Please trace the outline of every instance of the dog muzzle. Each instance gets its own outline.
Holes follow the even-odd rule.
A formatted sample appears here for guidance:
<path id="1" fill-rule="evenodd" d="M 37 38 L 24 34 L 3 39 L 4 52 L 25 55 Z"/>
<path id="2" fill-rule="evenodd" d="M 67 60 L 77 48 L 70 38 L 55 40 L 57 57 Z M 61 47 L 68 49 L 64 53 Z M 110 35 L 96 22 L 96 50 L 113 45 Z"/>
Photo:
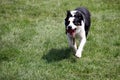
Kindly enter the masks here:
<path id="1" fill-rule="evenodd" d="M 72 37 L 76 37 L 75 36 L 76 29 L 67 29 L 67 33 L 69 33 Z"/>

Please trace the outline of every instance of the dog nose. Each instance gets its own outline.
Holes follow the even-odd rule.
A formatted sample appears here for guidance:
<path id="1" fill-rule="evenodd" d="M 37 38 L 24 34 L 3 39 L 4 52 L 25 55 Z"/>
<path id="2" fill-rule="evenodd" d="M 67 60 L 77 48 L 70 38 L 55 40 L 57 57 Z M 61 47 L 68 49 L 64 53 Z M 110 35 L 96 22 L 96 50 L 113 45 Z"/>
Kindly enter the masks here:
<path id="1" fill-rule="evenodd" d="M 72 26 L 68 26 L 68 29 L 72 29 Z"/>

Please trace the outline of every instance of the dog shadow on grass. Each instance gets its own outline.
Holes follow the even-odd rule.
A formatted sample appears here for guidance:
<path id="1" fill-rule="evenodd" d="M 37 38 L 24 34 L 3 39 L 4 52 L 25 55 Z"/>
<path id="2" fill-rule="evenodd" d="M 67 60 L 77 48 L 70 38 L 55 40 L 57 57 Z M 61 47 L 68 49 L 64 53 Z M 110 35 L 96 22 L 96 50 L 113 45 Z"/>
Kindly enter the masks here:
<path id="1" fill-rule="evenodd" d="M 66 59 L 67 59 L 71 62 L 76 62 L 75 56 L 72 54 L 74 53 L 73 50 L 72 50 L 68 48 L 64 49 L 51 49 L 47 54 L 43 55 L 42 59 L 46 60 L 48 63 L 60 61 Z"/>

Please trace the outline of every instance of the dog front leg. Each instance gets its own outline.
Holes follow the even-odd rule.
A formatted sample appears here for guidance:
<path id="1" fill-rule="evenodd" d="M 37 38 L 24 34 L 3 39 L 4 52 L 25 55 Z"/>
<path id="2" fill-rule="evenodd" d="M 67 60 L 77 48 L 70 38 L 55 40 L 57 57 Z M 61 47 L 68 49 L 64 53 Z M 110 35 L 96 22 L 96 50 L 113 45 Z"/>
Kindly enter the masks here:
<path id="1" fill-rule="evenodd" d="M 80 37 L 81 36 L 80 44 L 77 51 L 75 55 L 76 55 L 76 57 L 80 58 L 82 55 L 83 48 L 86 42 L 86 38 L 85 33 L 86 32 L 81 33 Z"/>
<path id="2" fill-rule="evenodd" d="M 77 45 L 74 37 L 73 40 L 73 47 L 76 53 L 77 49 Z"/>
<path id="3" fill-rule="evenodd" d="M 77 50 L 77 44 L 76 46 L 75 38 L 69 37 L 71 36 L 67 35 L 69 46 L 69 47 L 73 48 L 76 53 Z"/>

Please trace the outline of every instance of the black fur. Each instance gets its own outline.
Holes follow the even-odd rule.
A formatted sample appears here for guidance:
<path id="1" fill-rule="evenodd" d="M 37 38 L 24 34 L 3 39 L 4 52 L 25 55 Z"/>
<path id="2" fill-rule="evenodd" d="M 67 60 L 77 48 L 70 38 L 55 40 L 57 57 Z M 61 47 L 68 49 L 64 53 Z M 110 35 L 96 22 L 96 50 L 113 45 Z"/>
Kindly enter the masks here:
<path id="1" fill-rule="evenodd" d="M 85 19 L 85 25 L 86 37 L 88 34 L 88 32 L 90 28 L 91 22 L 90 16 L 91 16 L 89 11 L 85 8 L 83 7 L 78 8 L 74 9 L 79 11 L 84 15 Z"/>

